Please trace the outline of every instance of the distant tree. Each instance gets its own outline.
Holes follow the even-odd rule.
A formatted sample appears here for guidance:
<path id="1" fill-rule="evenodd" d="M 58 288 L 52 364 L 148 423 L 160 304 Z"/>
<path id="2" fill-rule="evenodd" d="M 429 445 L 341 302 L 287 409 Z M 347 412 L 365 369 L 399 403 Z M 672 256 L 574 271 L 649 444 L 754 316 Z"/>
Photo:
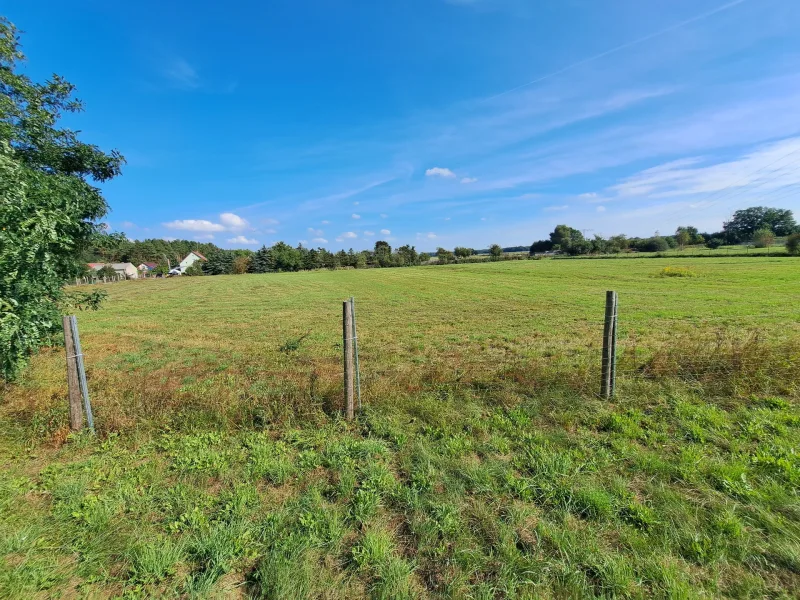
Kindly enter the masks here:
<path id="1" fill-rule="evenodd" d="M 201 261 L 196 261 L 185 270 L 183 274 L 187 276 L 202 276 L 205 274 L 203 270 Z"/>
<path id="2" fill-rule="evenodd" d="M 769 228 L 776 236 L 785 236 L 795 232 L 798 228 L 791 210 L 765 207 L 753 207 L 736 211 L 730 221 L 724 223 L 723 230 L 729 242 L 736 243 L 746 241 L 752 238 L 758 230 Z"/>
<path id="3" fill-rule="evenodd" d="M 800 232 L 791 234 L 787 237 L 785 245 L 788 254 L 793 255 L 800 255 Z"/>
<path id="4" fill-rule="evenodd" d="M 609 252 L 621 252 L 627 250 L 629 247 L 629 242 L 625 235 L 620 234 L 609 238 Z"/>
<path id="5" fill-rule="evenodd" d="M 116 270 L 109 264 L 105 264 L 101 269 L 97 270 L 97 276 L 102 279 L 103 277 L 112 278 L 116 276 L 117 274 Z"/>
<path id="6" fill-rule="evenodd" d="M 763 227 L 754 232 L 753 237 L 753 244 L 758 248 L 767 248 L 773 246 L 775 239 L 775 234 L 769 227 Z"/>
<path id="7" fill-rule="evenodd" d="M 437 249 L 438 264 L 449 264 L 453 262 L 455 257 L 453 253 L 441 247 Z"/>
<path id="8" fill-rule="evenodd" d="M 407 266 L 411 266 L 419 264 L 420 258 L 414 246 L 406 245 L 397 248 L 396 253 L 401 259 L 401 264 Z"/>
<path id="9" fill-rule="evenodd" d="M 274 262 L 272 270 L 281 272 L 292 271 L 296 271 L 300 269 L 302 264 L 302 252 L 281 241 L 271 247 L 271 255 Z"/>
<path id="10" fill-rule="evenodd" d="M 232 274 L 244 274 L 248 272 L 252 260 L 252 256 L 238 256 L 233 259 L 232 268 Z"/>
<path id="11" fill-rule="evenodd" d="M 503 250 L 501 246 L 497 244 L 492 244 L 489 249 L 489 252 L 492 260 L 496 261 L 501 259 L 503 256 Z"/>
<path id="12" fill-rule="evenodd" d="M 255 273 L 266 273 L 273 270 L 274 263 L 272 256 L 271 249 L 263 245 L 262 248 L 256 251 L 252 258 L 250 266 L 250 272 Z"/>
<path id="13" fill-rule="evenodd" d="M 557 226 L 550 235 L 550 240 L 553 244 L 553 248 L 559 250 L 572 254 L 582 254 L 588 252 L 589 248 L 583 244 L 584 240 L 583 234 L 578 230 L 562 224 Z"/>
<path id="14" fill-rule="evenodd" d="M 459 258 L 465 258 L 470 256 L 474 254 L 474 250 L 472 248 L 462 247 L 455 247 L 454 251 L 454 255 Z"/>
<path id="15" fill-rule="evenodd" d="M 675 234 L 675 240 L 677 243 L 678 247 L 682 252 L 687 244 L 689 244 L 692 240 L 692 235 L 687 227 L 677 227 Z M 696 235 L 696 228 L 693 228 Z"/>
<path id="16" fill-rule="evenodd" d="M 423 252 L 419 254 L 419 262 L 422 263 L 427 263 L 429 262 L 431 257 L 428 253 Z"/>
<path id="17" fill-rule="evenodd" d="M 530 247 L 529 254 L 533 255 L 537 253 L 548 252 L 552 250 L 554 245 L 552 241 L 548 240 L 540 240 L 533 243 Z"/>
<path id="18" fill-rule="evenodd" d="M 724 245 L 724 240 L 718 237 L 712 237 L 705 241 L 706 247 L 710 249 L 717 249 L 723 245 Z"/>

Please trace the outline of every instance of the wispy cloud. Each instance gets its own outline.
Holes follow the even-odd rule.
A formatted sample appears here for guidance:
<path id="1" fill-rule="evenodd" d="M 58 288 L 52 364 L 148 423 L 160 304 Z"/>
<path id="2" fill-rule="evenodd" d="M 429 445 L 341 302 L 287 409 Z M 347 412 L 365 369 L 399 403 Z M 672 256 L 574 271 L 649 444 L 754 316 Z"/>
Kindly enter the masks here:
<path id="1" fill-rule="evenodd" d="M 335 241 L 339 242 L 343 242 L 345 240 L 350 240 L 357 239 L 358 235 L 354 232 L 346 232 L 335 238 Z"/>
<path id="2" fill-rule="evenodd" d="M 381 229 L 380 232 L 383 235 L 391 235 L 391 231 L 388 229 Z"/>
<path id="3" fill-rule="evenodd" d="M 553 205 L 551 206 L 547 206 L 542 209 L 547 212 L 564 211 L 569 209 L 569 205 Z"/>
<path id="4" fill-rule="evenodd" d="M 311 240 L 313 243 L 320 244 L 327 244 L 328 242 L 328 240 L 324 238 L 320 237 L 316 237 Z"/>
<path id="5" fill-rule="evenodd" d="M 364 236 L 368 236 L 368 237 L 376 235 L 375 234 L 375 232 L 371 231 L 364 231 L 363 234 Z"/>
<path id="6" fill-rule="evenodd" d="M 461 183 L 464 184 L 469 184 L 477 182 L 478 180 L 477 178 L 469 177 L 465 177 L 461 179 Z"/>
<path id="7" fill-rule="evenodd" d="M 358 214 L 353 213 L 351 216 L 352 219 L 359 219 L 362 217 Z"/>
<path id="8" fill-rule="evenodd" d="M 162 73 L 174 86 L 182 89 L 189 90 L 197 89 L 200 85 L 200 79 L 196 70 L 183 57 L 175 57 L 166 61 L 163 68 Z"/>

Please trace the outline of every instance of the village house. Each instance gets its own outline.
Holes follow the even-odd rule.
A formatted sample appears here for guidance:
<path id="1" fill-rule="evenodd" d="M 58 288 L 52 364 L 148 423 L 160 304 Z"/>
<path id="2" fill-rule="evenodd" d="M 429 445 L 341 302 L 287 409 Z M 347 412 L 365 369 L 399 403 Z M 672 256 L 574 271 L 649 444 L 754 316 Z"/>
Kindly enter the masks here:
<path id="1" fill-rule="evenodd" d="M 128 279 L 137 279 L 139 275 L 139 272 L 136 267 L 132 263 L 126 262 L 128 263 L 88 263 L 89 268 L 95 271 L 99 271 L 104 267 L 108 265 L 112 267 L 117 274 L 123 275 Z"/>
<path id="2" fill-rule="evenodd" d="M 199 260 L 203 261 L 207 261 L 206 257 L 196 251 L 192 251 L 179 263 L 179 268 L 181 272 L 185 272 L 189 267 Z"/>

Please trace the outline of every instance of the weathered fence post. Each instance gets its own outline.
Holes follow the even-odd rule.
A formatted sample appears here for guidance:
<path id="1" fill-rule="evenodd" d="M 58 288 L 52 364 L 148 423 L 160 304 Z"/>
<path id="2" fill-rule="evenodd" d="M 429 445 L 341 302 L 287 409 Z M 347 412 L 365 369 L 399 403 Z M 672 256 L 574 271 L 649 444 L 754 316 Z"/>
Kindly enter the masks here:
<path id="1" fill-rule="evenodd" d="M 355 304 L 354 297 L 350 297 L 350 301 L 352 318 L 352 333 L 354 353 L 355 365 L 356 395 L 357 399 L 357 408 L 360 413 L 362 405 L 361 398 L 360 375 L 359 352 L 358 347 L 357 324 L 355 309 Z"/>
<path id="2" fill-rule="evenodd" d="M 352 330 L 352 314 L 349 301 L 343 301 L 343 325 L 344 377 L 344 393 L 346 416 L 347 420 L 352 420 L 354 415 L 353 365 Z"/>
<path id="3" fill-rule="evenodd" d="M 78 431 L 82 428 L 83 420 L 81 405 L 81 395 L 77 364 L 77 358 L 72 334 L 71 317 L 65 315 L 62 319 L 62 324 L 64 335 L 66 356 L 67 376 L 69 403 L 69 411 L 70 429 L 74 431 Z"/>
<path id="4" fill-rule="evenodd" d="M 616 356 L 617 300 L 617 294 L 613 291 L 607 291 L 606 298 L 602 358 L 601 398 L 609 399 L 614 396 L 615 380 Z"/>
<path id="5" fill-rule="evenodd" d="M 94 433 L 94 426 L 93 415 L 90 403 L 85 367 L 76 318 L 74 315 L 70 317 L 70 323 L 72 336 L 72 340 L 75 351 L 76 363 L 79 384 L 88 426 L 90 430 Z"/>

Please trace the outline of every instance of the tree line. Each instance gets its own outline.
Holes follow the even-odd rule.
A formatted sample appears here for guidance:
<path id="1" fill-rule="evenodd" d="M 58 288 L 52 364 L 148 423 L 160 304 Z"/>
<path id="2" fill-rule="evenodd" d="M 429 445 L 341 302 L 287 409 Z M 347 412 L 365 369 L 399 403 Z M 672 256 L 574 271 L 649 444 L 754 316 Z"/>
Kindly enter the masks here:
<path id="1" fill-rule="evenodd" d="M 607 238 L 597 235 L 587 239 L 581 231 L 565 225 L 557 225 L 547 239 L 534 242 L 529 249 L 531 255 L 552 252 L 562 252 L 570 255 L 609 254 L 628 251 L 649 252 L 663 252 L 671 249 L 702 245 L 713 250 L 725 245 L 749 242 L 756 247 L 768 247 L 773 245 L 777 237 L 785 237 L 787 250 L 791 254 L 797 254 L 800 243 L 800 228 L 795 221 L 791 210 L 765 207 L 752 207 L 736 211 L 730 220 L 725 222 L 720 232 L 700 232 L 694 226 L 679 226 L 672 235 L 661 236 L 658 232 L 653 236 L 646 238 L 618 235 Z"/>

